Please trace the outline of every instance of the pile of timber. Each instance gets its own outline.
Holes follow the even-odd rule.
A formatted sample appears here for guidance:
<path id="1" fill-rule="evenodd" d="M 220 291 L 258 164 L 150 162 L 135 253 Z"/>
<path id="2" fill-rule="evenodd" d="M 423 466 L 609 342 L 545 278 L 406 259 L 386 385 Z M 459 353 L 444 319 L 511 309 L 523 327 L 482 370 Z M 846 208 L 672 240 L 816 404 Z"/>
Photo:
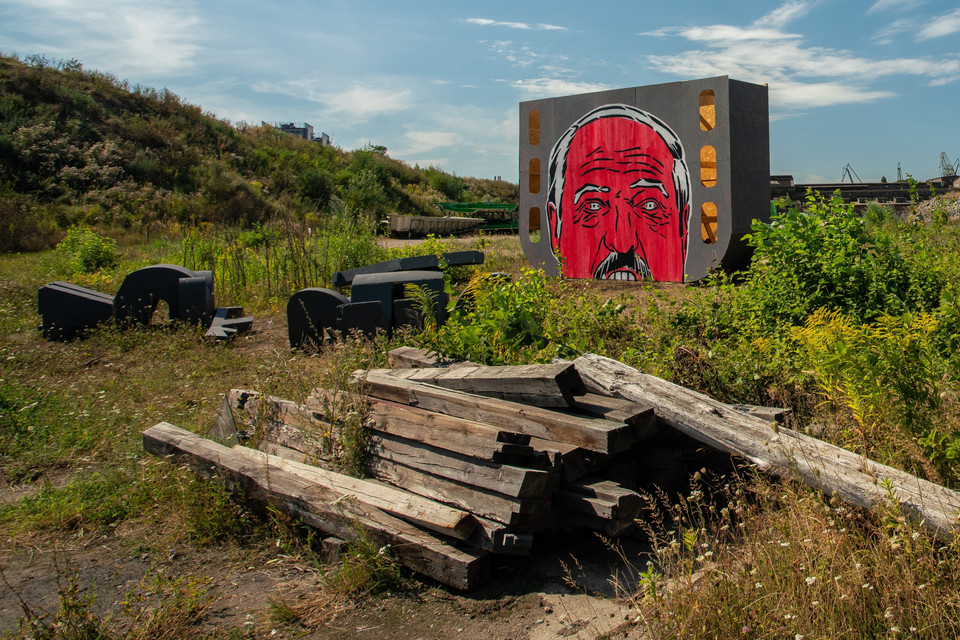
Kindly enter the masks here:
<path id="1" fill-rule="evenodd" d="M 144 432 L 144 449 L 161 456 L 171 456 L 205 475 L 220 475 L 231 489 L 244 492 L 246 499 L 268 504 L 329 534 L 348 539 L 356 534 L 350 527 L 362 526 L 377 544 L 389 545 L 399 562 L 455 588 L 469 589 L 483 583 L 490 554 L 526 555 L 532 552 L 537 533 L 550 529 L 590 528 L 615 537 L 633 528 L 644 504 L 625 468 L 635 469 L 644 444 L 656 431 L 654 413 L 649 405 L 588 393 L 572 362 L 559 364 L 494 367 L 472 365 L 357 371 L 350 390 L 315 389 L 303 404 L 235 388 L 228 392 L 210 440 L 162 422 Z M 352 437 L 345 432 L 348 414 L 362 417 L 366 442 L 366 480 L 331 472 L 342 455 L 336 444 Z M 412 357 L 422 366 L 431 362 L 421 353 Z"/>
<path id="2" fill-rule="evenodd" d="M 245 390 L 231 389 L 208 439 L 163 422 L 143 432 L 145 450 L 184 463 L 203 475 L 216 476 L 252 502 L 267 504 L 323 532 L 346 539 L 355 538 L 360 527 L 375 544 L 388 546 L 401 564 L 452 587 L 469 590 L 487 579 L 491 554 L 529 555 L 539 531 L 582 526 L 617 536 L 633 528 L 643 505 L 637 487 L 664 484 L 690 450 L 675 446 L 681 439 L 745 460 L 765 472 L 802 481 L 857 506 L 872 509 L 896 496 L 904 514 L 921 523 L 936 537 L 946 539 L 956 534 L 960 497 L 958 493 L 778 425 L 779 410 L 729 405 L 591 353 L 572 362 L 511 367 L 445 366 L 428 355 L 406 347 L 390 353 L 391 365 L 403 368 L 357 371 L 350 391 L 315 389 L 302 404 Z M 360 421 L 367 439 L 366 474 L 363 480 L 330 471 L 344 455 L 337 447 L 358 435 L 346 426 Z"/>

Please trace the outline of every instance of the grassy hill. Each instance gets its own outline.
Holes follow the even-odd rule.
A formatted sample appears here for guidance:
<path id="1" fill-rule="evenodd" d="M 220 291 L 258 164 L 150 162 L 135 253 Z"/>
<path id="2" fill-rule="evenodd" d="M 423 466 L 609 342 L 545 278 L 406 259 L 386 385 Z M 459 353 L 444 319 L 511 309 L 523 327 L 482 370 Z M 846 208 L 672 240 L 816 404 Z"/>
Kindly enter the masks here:
<path id="1" fill-rule="evenodd" d="M 24 61 L 0 55 L 0 229 L 0 251 L 35 250 L 53 245 L 71 225 L 84 224 L 148 234 L 171 224 L 192 225 L 204 222 L 244 226 L 282 216 L 308 225 L 329 214 L 350 211 L 382 218 L 390 212 L 430 215 L 438 212 L 433 202 L 482 200 L 516 202 L 518 186 L 500 181 L 458 177 L 432 167 L 421 170 L 389 157 L 385 147 L 373 145 L 352 152 L 303 140 L 269 127 L 235 126 L 185 102 L 170 91 L 134 85 L 103 72 L 85 70 L 76 60 L 52 62 L 36 55 Z"/>

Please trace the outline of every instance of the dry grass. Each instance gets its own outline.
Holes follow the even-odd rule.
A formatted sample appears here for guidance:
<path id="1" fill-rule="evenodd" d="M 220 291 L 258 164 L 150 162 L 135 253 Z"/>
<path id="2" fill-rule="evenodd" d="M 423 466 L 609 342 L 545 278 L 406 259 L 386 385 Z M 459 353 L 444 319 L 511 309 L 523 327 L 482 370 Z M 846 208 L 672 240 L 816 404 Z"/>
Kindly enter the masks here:
<path id="1" fill-rule="evenodd" d="M 879 516 L 858 511 L 796 484 L 772 482 L 749 471 L 698 483 L 689 494 L 678 499 L 666 495 L 650 496 L 647 528 L 658 560 L 638 572 L 642 589 L 628 595 L 650 637 L 731 638 L 956 638 L 960 630 L 960 541 L 940 545 L 900 517 L 892 496 Z"/>

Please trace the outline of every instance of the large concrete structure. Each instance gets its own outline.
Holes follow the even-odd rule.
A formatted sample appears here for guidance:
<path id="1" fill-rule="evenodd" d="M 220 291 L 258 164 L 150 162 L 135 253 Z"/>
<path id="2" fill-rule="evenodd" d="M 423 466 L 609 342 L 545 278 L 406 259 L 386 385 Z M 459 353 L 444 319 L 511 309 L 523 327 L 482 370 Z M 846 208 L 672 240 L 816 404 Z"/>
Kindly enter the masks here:
<path id="1" fill-rule="evenodd" d="M 741 237 L 750 231 L 752 218 L 768 219 L 770 207 L 768 88 L 723 77 L 631 88 L 520 103 L 520 238 L 529 262 L 553 275 L 629 280 L 640 279 L 691 281 L 704 277 L 712 267 L 738 267 L 749 256 Z M 530 234 L 540 230 L 539 240 Z"/>

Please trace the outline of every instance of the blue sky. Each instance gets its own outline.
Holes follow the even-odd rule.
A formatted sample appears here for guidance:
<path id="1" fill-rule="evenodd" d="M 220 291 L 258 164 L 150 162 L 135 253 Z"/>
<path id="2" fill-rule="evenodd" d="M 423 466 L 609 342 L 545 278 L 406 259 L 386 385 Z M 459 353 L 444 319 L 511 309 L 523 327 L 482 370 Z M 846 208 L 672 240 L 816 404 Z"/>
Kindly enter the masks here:
<path id="1" fill-rule="evenodd" d="M 863 180 L 895 179 L 898 164 L 919 179 L 939 175 L 939 155 L 944 150 L 955 163 L 960 156 L 960 8 L 955 0 L 812 0 L 716 2 L 619 0 L 600 2 L 541 1 L 509 2 L 323 0 L 268 3 L 249 0 L 0 0 L 0 52 L 71 59 L 137 84 L 168 89 L 216 116 L 234 121 L 308 121 L 346 150 L 372 143 L 388 146 L 390 156 L 423 166 L 435 165 L 463 176 L 518 178 L 518 102 L 529 99 L 722 75 L 770 86 L 771 173 L 793 173 L 799 182 L 838 181 L 849 162 Z"/>

